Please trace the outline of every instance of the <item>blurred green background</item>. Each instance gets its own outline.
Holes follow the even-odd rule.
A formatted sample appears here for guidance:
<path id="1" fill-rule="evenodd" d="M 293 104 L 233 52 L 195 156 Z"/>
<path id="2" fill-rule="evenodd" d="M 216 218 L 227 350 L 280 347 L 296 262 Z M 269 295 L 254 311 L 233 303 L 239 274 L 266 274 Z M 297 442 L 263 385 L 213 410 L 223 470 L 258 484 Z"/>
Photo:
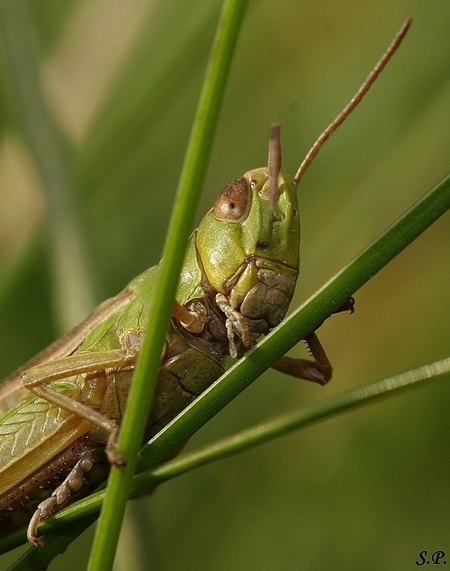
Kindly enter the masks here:
<path id="1" fill-rule="evenodd" d="M 284 167 L 292 175 L 313 141 L 353 95 L 407 16 L 415 17 L 409 36 L 363 104 L 324 148 L 300 186 L 302 225 L 301 274 L 294 307 L 309 296 L 448 171 L 450 154 L 450 4 L 445 0 L 428 3 L 419 0 L 331 1 L 258 0 L 250 3 L 225 99 L 198 219 L 209 209 L 222 186 L 245 171 L 265 164 L 269 124 L 281 122 Z M 306 570 L 415 569 L 420 550 L 450 552 L 449 445 L 449 379 L 340 416 L 247 453 L 207 466 L 160 487 L 152 498 L 132 502 L 116 569 L 209 570 Z M 99 301 L 118 292 L 135 274 L 158 262 L 204 68 L 220 7 L 219 1 L 135 0 L 34 0 L 27 3 L 39 42 L 43 88 L 50 106 L 72 146 L 83 230 Z M 320 335 L 334 366 L 334 380 L 324 389 L 269 372 L 190 440 L 190 449 L 283 411 L 309 404 L 322 398 L 450 355 L 450 219 L 448 213 L 356 295 L 356 314 L 336 316 L 325 324 Z M 3 74 L 0 107 L 0 373 L 5 376 L 61 333 L 52 314 L 51 283 L 44 246 L 48 213 L 37 170 L 18 133 L 7 102 L 7 76 Z M 84 569 L 91 539 L 91 530 L 52 564 L 51 569 Z M 0 558 L 0 568 L 6 568 L 9 555 Z"/>

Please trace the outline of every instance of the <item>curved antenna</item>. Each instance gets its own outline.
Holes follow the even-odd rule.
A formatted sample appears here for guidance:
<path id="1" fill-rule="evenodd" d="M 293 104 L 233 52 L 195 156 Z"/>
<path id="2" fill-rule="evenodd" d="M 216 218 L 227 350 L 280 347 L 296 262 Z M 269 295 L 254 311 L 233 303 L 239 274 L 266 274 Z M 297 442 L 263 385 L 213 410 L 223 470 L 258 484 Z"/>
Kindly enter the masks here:
<path id="1" fill-rule="evenodd" d="M 278 198 L 279 196 L 278 179 L 281 169 L 282 159 L 281 152 L 280 129 L 280 124 L 276 123 L 271 125 L 269 144 L 268 163 L 268 170 L 269 178 L 268 176 L 269 192 L 269 209 L 272 214 L 275 212 Z"/>
<path id="2" fill-rule="evenodd" d="M 412 18 L 408 18 L 404 23 L 381 58 L 348 104 L 329 125 L 318 138 L 307 154 L 300 166 L 293 180 L 297 186 L 300 180 L 322 146 L 332 133 L 337 129 L 356 107 L 363 98 L 400 45 L 412 22 Z"/>

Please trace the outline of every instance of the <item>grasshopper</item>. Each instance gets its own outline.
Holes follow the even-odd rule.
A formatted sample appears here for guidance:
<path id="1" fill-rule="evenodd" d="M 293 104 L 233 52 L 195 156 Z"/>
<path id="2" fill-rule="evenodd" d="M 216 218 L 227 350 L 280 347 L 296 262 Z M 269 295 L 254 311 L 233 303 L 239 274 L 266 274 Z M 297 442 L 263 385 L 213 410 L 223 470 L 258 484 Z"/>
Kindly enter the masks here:
<path id="1" fill-rule="evenodd" d="M 270 138 L 268 167 L 252 170 L 226 185 L 189 240 L 171 320 L 165 341 L 154 398 L 147 424 L 145 438 L 155 435 L 224 372 L 224 357 L 241 358 L 263 336 L 282 321 L 292 299 L 299 271 L 300 228 L 297 192 L 299 181 L 324 142 L 356 107 L 399 46 L 412 20 L 407 20 L 373 70 L 350 102 L 321 135 L 308 153 L 292 180 L 281 170 L 280 127 L 273 124 Z M 103 303 L 84 321 L 16 371 L 5 382 L 0 391 L 0 471 L 0 533 L 4 534 L 28 524 L 27 540 L 40 548 L 44 542 L 37 537 L 39 523 L 49 517 L 54 509 L 89 494 L 107 478 L 111 462 L 121 466 L 125 460 L 115 451 L 115 443 L 146 324 L 150 318 L 148 307 L 160 267 L 154 266 L 133 279 L 121 293 Z M 331 379 L 332 368 L 314 330 L 304 339 L 314 360 L 282 357 L 273 367 L 296 377 L 325 384 Z M 354 310 L 351 299 L 335 311 Z"/>

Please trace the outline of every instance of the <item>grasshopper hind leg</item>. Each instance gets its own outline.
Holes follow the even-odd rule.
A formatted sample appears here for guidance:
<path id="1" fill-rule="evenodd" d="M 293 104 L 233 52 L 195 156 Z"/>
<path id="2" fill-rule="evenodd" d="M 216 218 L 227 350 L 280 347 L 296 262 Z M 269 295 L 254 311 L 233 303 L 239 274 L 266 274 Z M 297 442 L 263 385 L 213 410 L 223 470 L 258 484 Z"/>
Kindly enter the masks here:
<path id="1" fill-rule="evenodd" d="M 315 360 L 301 359 L 284 356 L 274 363 L 273 368 L 279 371 L 294 377 L 315 382 L 325 386 L 332 377 L 332 367 L 323 347 L 320 342 L 315 332 L 313 332 L 306 336 L 304 340 L 314 359 Z"/>
<path id="2" fill-rule="evenodd" d="M 284 356 L 277 361 L 272 366 L 274 369 L 294 377 L 319 383 L 324 386 L 329 382 L 332 376 L 332 367 L 324 349 L 318 338 L 317 334 L 313 331 L 304 338 L 304 340 L 314 360 L 301 359 Z M 332 314 L 347 311 L 354 313 L 355 298 L 351 297 L 333 312 Z"/>

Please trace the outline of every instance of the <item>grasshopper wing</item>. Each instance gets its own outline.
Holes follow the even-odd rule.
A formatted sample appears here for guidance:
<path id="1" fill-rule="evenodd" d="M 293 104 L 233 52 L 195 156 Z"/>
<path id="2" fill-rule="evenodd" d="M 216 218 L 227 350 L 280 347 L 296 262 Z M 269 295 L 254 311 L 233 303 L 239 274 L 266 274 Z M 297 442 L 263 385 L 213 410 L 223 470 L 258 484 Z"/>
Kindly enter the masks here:
<path id="1" fill-rule="evenodd" d="M 25 474 L 30 474 L 82 436 L 91 428 L 91 424 L 75 415 L 67 412 L 43 399 L 30 394 L 2 416 L 0 427 L 0 496 L 20 482 Z M 54 383 L 52 388 L 75 398 L 79 390 L 77 386 L 69 382 Z"/>
<path id="2" fill-rule="evenodd" d="M 8 377 L 3 382 L 0 387 L 0 414 L 3 414 L 17 403 L 29 393 L 21 384 L 21 376 L 24 371 L 34 366 L 52 361 L 73 354 L 83 342 L 88 334 L 103 321 L 116 311 L 126 305 L 130 300 L 134 298 L 134 294 L 128 289 L 124 289 L 121 293 L 114 297 L 107 300 L 101 304 L 83 321 L 39 353 L 15 371 Z"/>

